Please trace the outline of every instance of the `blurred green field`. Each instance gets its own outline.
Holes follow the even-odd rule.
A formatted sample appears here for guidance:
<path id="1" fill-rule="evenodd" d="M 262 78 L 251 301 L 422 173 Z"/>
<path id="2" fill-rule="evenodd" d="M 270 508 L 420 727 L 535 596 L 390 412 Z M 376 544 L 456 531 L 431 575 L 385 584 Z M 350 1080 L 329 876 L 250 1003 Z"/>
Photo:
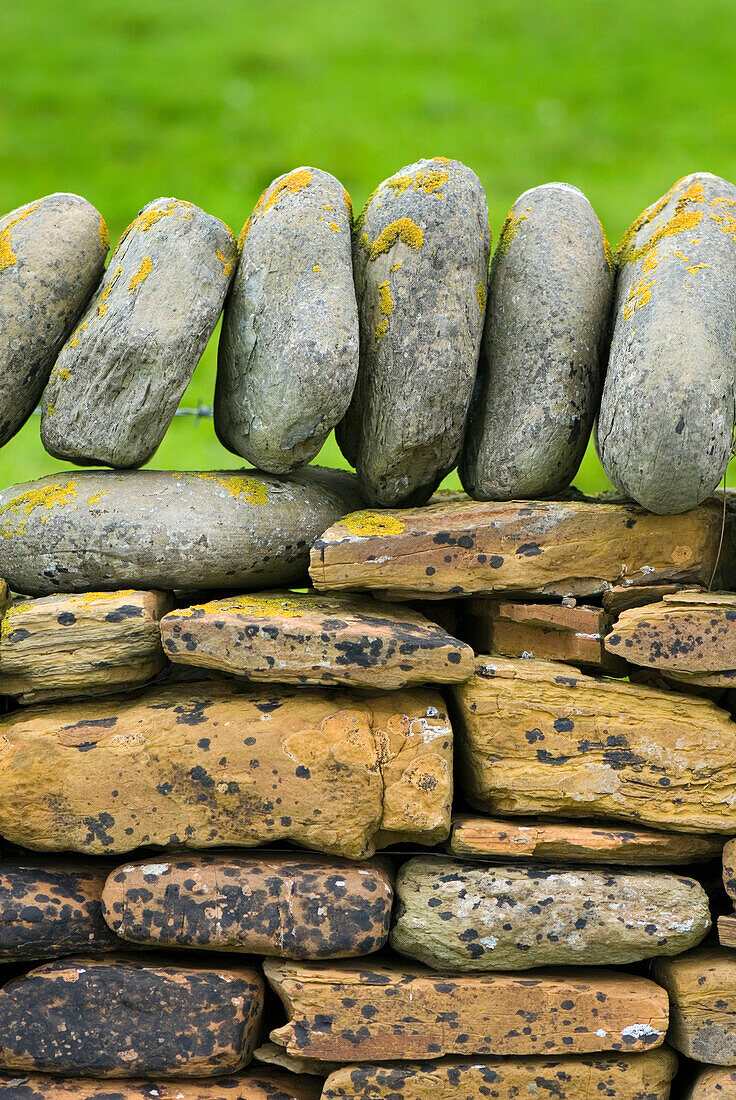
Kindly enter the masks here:
<path id="1" fill-rule="evenodd" d="M 5 168 L 0 177 L 0 212 L 56 190 L 81 192 L 101 210 L 115 239 L 143 204 L 161 194 L 192 200 L 239 230 L 259 194 L 273 177 L 300 164 L 319 165 L 341 178 L 359 208 L 378 181 L 420 156 L 441 154 L 462 159 L 477 172 L 486 188 L 494 236 L 514 198 L 527 187 L 558 178 L 586 191 L 613 241 L 639 211 L 685 173 L 701 168 L 736 179 L 736 68 L 733 64 L 736 6 L 728 0 L 671 0 L 666 6 L 655 0 L 489 0 L 479 3 L 426 0 L 373 0 L 371 4 L 250 0 L 130 0 L 121 5 L 102 5 L 84 0 L 6 0 L 0 13 L 3 46 L 0 125 Z M 177 418 L 152 464 L 159 467 L 220 468 L 241 464 L 216 443 L 211 421 Z M 25 480 L 62 467 L 40 448 L 37 416 L 0 454 L 0 485 Z M 214 340 L 199 365 L 183 405 L 211 404 L 216 360 Z M 590 447 L 576 484 L 590 490 L 605 486 L 605 477 Z M 343 465 L 332 440 L 319 460 Z"/>

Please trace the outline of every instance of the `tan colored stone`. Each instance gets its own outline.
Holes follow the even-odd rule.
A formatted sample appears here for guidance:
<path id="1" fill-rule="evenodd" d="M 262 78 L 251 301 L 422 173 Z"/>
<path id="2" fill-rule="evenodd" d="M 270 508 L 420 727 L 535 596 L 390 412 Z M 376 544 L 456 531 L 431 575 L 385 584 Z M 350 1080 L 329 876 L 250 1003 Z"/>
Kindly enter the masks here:
<path id="1" fill-rule="evenodd" d="M 670 1001 L 671 1022 L 667 1038 L 670 1045 L 694 1061 L 718 1065 L 736 1065 L 736 954 L 728 949 L 718 948 L 699 948 L 675 958 L 656 960 L 653 965 L 653 976 L 667 991 Z"/>
<path id="2" fill-rule="evenodd" d="M 269 959 L 263 964 L 267 980 L 283 1000 L 290 1022 L 271 1032 L 271 1039 L 293 1054 L 334 1061 L 438 1058 L 444 1055 L 492 1054 L 497 1055 L 565 1054 L 624 1049 L 629 1053 L 662 1044 L 667 1027 L 668 1011 L 666 993 L 646 978 L 604 970 L 547 970 L 522 976 L 506 973 L 478 975 L 440 974 L 412 964 L 403 965 L 389 960 L 348 966 L 320 963 L 296 963 Z"/>
<path id="3" fill-rule="evenodd" d="M 478 657 L 474 679 L 454 688 L 458 724 L 456 758 L 464 792 L 472 805 L 491 814 L 550 814 L 564 817 L 617 818 L 677 831 L 733 834 L 736 830 L 736 724 L 710 700 L 586 675 L 569 665 L 534 660 Z"/>
<path id="4" fill-rule="evenodd" d="M 622 584 L 611 587 L 602 593 L 601 602 L 603 607 L 610 615 L 615 617 L 628 608 L 640 607 L 649 604 L 659 602 L 665 594 L 676 593 L 682 589 L 681 585 L 674 583 L 673 584 L 649 585 L 640 585 L 634 586 Z"/>
<path id="5" fill-rule="evenodd" d="M 696 1078 L 686 1096 L 686 1100 L 736 1100 L 736 1068 L 707 1067 L 702 1069 Z"/>
<path id="6" fill-rule="evenodd" d="M 449 836 L 452 789 L 452 732 L 441 697 L 431 689 L 373 694 L 302 688 L 259 689 L 209 682 L 150 689 L 136 697 L 117 697 L 25 709 L 0 720 L 0 835 L 33 850 L 77 850 L 95 854 L 126 852 L 142 845 L 205 847 L 232 845 L 246 847 L 286 839 L 323 851 L 358 859 L 371 855 L 376 847 L 400 841 L 433 844 Z"/>
<path id="7" fill-rule="evenodd" d="M 736 914 L 728 914 L 717 917 L 718 938 L 721 946 L 727 948 L 732 948 L 736 947 Z"/>
<path id="8" fill-rule="evenodd" d="M 0 1075 L 0 1100 L 319 1100 L 321 1085 L 313 1080 L 292 1074 L 252 1067 L 237 1075 L 201 1081 L 181 1079 L 177 1080 L 116 1080 L 112 1089 L 108 1083 L 90 1078 L 68 1078 L 36 1074 L 21 1076 L 9 1074 Z"/>
<path id="9" fill-rule="evenodd" d="M 167 664 L 161 644 L 159 620 L 174 604 L 165 593 L 127 590 L 113 593 L 89 593 L 82 595 L 56 595 L 34 600 L 17 601 L 5 614 L 0 625 L 0 693 L 15 696 L 20 703 L 28 704 L 83 695 L 106 694 L 143 684 L 158 674 Z"/>
<path id="10" fill-rule="evenodd" d="M 606 649 L 634 664 L 671 673 L 704 675 L 736 669 L 736 595 L 725 593 L 684 593 L 665 595 L 659 603 L 623 611 L 604 640 Z"/>
<path id="11" fill-rule="evenodd" d="M 276 1066 L 296 1074 L 305 1074 L 325 1078 L 334 1070 L 341 1068 L 340 1063 L 334 1063 L 307 1058 L 289 1054 L 283 1048 L 269 1041 L 264 1043 L 254 1051 L 254 1059 L 268 1065 Z"/>
<path id="12" fill-rule="evenodd" d="M 736 839 L 731 839 L 726 842 L 723 848 L 722 855 L 722 879 L 725 890 L 731 900 L 736 904 Z"/>

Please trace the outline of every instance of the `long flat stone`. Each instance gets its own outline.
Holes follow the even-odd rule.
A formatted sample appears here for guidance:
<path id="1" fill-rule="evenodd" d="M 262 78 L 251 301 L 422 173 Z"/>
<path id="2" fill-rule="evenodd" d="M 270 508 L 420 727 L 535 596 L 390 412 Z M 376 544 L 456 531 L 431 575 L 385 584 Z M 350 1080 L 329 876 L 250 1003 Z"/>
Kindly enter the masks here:
<path id="1" fill-rule="evenodd" d="M 729 593 L 683 593 L 664 595 L 662 602 L 624 611 L 613 625 L 604 643 L 608 651 L 645 668 L 658 669 L 665 673 L 706 674 L 736 670 L 736 595 Z"/>
<path id="2" fill-rule="evenodd" d="M 653 965 L 654 978 L 667 990 L 670 1002 L 671 1023 L 667 1038 L 670 1045 L 694 1061 L 710 1064 L 732 1066 L 736 1063 L 736 952 L 723 948 L 703 947 L 675 958 L 656 960 Z"/>
<path id="3" fill-rule="evenodd" d="M 646 978 L 604 970 L 549 970 L 523 976 L 507 973 L 475 975 L 437 973 L 415 965 L 380 960 L 360 966 L 319 963 L 298 963 L 269 959 L 264 964 L 265 976 L 284 1002 L 289 1022 L 271 1033 L 271 1039 L 291 1053 L 333 1061 L 404 1060 L 475 1054 L 512 1055 L 567 1054 L 617 1050 L 632 1053 L 661 1045 L 667 1028 L 668 1006 L 666 992 Z"/>
<path id="4" fill-rule="evenodd" d="M 19 1076 L 9 1073 L 0 1075 L 0 1100 L 319 1100 L 322 1085 L 309 1078 L 254 1067 L 238 1074 L 201 1081 L 183 1079 L 127 1080 L 116 1079 L 112 1088 L 109 1082 L 86 1078 L 75 1078 L 33 1074 Z"/>

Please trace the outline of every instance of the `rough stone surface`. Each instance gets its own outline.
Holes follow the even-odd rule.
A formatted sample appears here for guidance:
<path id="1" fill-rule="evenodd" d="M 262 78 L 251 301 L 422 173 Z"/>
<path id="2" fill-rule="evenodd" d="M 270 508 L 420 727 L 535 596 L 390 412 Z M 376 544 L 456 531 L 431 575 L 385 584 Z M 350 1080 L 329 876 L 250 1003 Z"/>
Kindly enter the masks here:
<path id="1" fill-rule="evenodd" d="M 736 1069 L 731 1068 L 709 1067 L 701 1070 L 686 1094 L 686 1100 L 732 1100 L 736 1095 Z"/>
<path id="2" fill-rule="evenodd" d="M 127 590 L 123 592 L 49 596 L 41 599 L 16 602 L 4 615 L 0 624 L 0 693 L 16 697 L 19 702 L 26 704 L 81 695 L 102 694 L 139 686 L 157 675 L 167 664 L 161 644 L 160 619 L 172 605 L 171 598 L 162 593 Z"/>
<path id="3" fill-rule="evenodd" d="M 385 598 L 505 593 L 590 596 L 624 580 L 631 586 L 675 579 L 707 585 L 716 563 L 721 534 L 721 507 L 713 501 L 681 516 L 664 520 L 632 504 L 604 504 L 592 501 L 477 503 L 467 499 L 442 502 L 423 508 L 359 512 L 343 516 L 319 537 L 312 548 L 310 573 L 317 590 L 374 589 L 387 593 Z"/>
<path id="4" fill-rule="evenodd" d="M 598 408 L 602 379 L 601 372 L 613 286 L 613 263 L 608 244 L 595 211 L 581 191 L 566 184 L 552 183 L 526 190 L 514 203 L 503 227 L 493 259 L 479 373 L 460 465 L 461 478 L 467 491 L 477 499 L 508 500 L 550 496 L 569 486 L 583 457 Z"/>
<path id="5" fill-rule="evenodd" d="M 448 851 L 456 855 L 478 858 L 544 861 L 551 860 L 567 863 L 598 863 L 640 866 L 675 865 L 704 862 L 720 856 L 723 845 L 723 837 L 691 835 L 637 827 L 626 827 L 609 824 L 593 825 L 557 820 L 531 819 L 518 820 L 457 815 L 453 820 L 451 837 L 447 844 Z"/>
<path id="6" fill-rule="evenodd" d="M 659 959 L 652 965 L 655 978 L 667 991 L 670 1001 L 670 1027 L 667 1037 L 669 1044 L 686 1056 L 700 1062 L 718 1065 L 736 1065 L 736 1026 L 734 1022 L 734 1012 L 736 1008 L 736 954 L 731 950 L 719 948 L 700 948 L 673 959 Z"/>
<path id="7" fill-rule="evenodd" d="M 619 245 L 616 258 L 618 269 L 613 334 L 597 429 L 598 450 L 603 466 L 614 485 L 655 513 L 675 513 L 694 507 L 713 491 L 726 471 L 733 437 L 736 370 L 736 331 L 728 319 L 736 310 L 736 255 L 734 206 L 736 187 L 708 173 L 696 173 L 682 179 L 634 221 Z"/>
<path id="8" fill-rule="evenodd" d="M 360 368 L 351 407 L 337 430 L 338 441 L 349 462 L 356 467 L 362 490 L 370 503 L 385 506 L 425 502 L 457 461 L 477 368 L 485 307 L 490 238 L 486 198 L 477 176 L 460 162 L 440 157 L 416 162 L 380 184 L 357 219 L 354 240 L 354 267 L 360 324 Z"/>
<path id="9" fill-rule="evenodd" d="M 133 1077 L 143 1075 L 207 1077 L 239 1070 L 249 1061 L 254 1047 L 263 1003 L 263 982 L 257 969 L 228 967 L 221 969 L 175 965 L 165 961 L 136 961 L 113 956 L 105 960 L 76 955 L 73 959 L 51 962 L 5 984 L 0 991 L 0 1064 L 3 1068 L 96 1077 Z"/>
<path id="10" fill-rule="evenodd" d="M 291 1073 L 298 1073 L 325 1078 L 334 1070 L 340 1068 L 340 1063 L 334 1063 L 288 1054 L 283 1047 L 269 1041 L 264 1043 L 254 1051 L 254 1059 L 268 1065 L 276 1066 L 287 1070 Z"/>
<path id="11" fill-rule="evenodd" d="M 398 904 L 391 933 L 391 945 L 396 951 L 442 971 L 524 970 L 543 965 L 625 965 L 655 956 L 674 955 L 698 945 L 711 927 L 708 896 L 696 880 L 662 872 L 573 869 L 548 864 L 520 867 L 509 865 L 493 867 L 429 856 L 410 859 L 400 867 L 396 884 Z"/>
<path id="12" fill-rule="evenodd" d="M 120 942 L 107 926 L 102 915 L 101 897 L 108 870 L 107 866 L 91 862 L 43 860 L 29 856 L 16 856 L 0 861 L 0 962 L 14 962 L 26 959 L 54 958 L 66 954 L 107 952 L 120 949 Z"/>
<path id="13" fill-rule="evenodd" d="M 496 1055 L 569 1054 L 614 1050 L 630 1053 L 661 1045 L 668 1025 L 667 993 L 648 979 L 607 970 L 548 970 L 526 976 L 503 973 L 482 975 L 438 974 L 415 965 L 387 961 L 361 966 L 338 966 L 322 963 L 296 963 L 269 959 L 263 964 L 267 979 L 283 1001 L 290 1021 L 270 1034 L 272 1040 L 284 1046 L 289 1053 L 329 1060 L 350 1061 L 438 1058 L 444 1055 L 492 1054 Z"/>
<path id="14" fill-rule="evenodd" d="M 683 588 L 678 583 L 673 584 L 645 585 L 638 585 L 634 587 L 623 585 L 616 585 L 604 591 L 601 597 L 601 602 L 604 610 L 611 616 L 618 616 L 625 610 L 659 602 L 666 595 L 673 594 Z M 689 590 L 696 590 L 693 586 L 689 586 Z"/>
<path id="15" fill-rule="evenodd" d="M 172 611 L 161 622 L 164 651 L 171 661 L 221 670 L 253 680 L 287 683 L 340 684 L 395 689 L 412 683 L 464 681 L 473 673 L 473 650 L 415 610 L 365 598 L 340 595 L 275 591 L 257 595 L 247 594 Z"/>
<path id="16" fill-rule="evenodd" d="M 245 847 L 287 839 L 319 850 L 358 859 L 371 855 L 375 847 L 399 841 L 432 844 L 448 838 L 452 792 L 452 732 L 439 694 L 428 689 L 382 694 L 352 693 L 301 688 L 241 689 L 234 685 L 202 683 L 147 690 L 136 698 L 118 697 L 26 709 L 0 720 L 0 836 L 34 850 L 73 850 L 93 854 L 126 852 L 145 845 L 203 848 L 230 845 Z"/>
<path id="17" fill-rule="evenodd" d="M 584 675 L 570 665 L 524 659 L 478 657 L 474 679 L 454 687 L 458 770 L 466 797 L 475 808 L 494 814 L 551 814 L 565 817 L 618 818 L 680 831 L 733 834 L 736 829 L 736 724 L 712 702 L 698 697 Z"/>
<path id="18" fill-rule="evenodd" d="M 251 589 L 305 580 L 310 546 L 316 537 L 341 515 L 359 505 L 354 476 L 345 471 L 313 467 L 284 479 L 249 471 L 186 472 L 146 471 L 122 473 L 82 471 L 50 475 L 35 482 L 17 485 L 0 492 L 0 573 L 15 591 L 38 597 L 52 593 L 131 588 L 173 590 Z"/>
<path id="19" fill-rule="evenodd" d="M 276 473 L 286 472 L 311 460 L 348 409 L 358 372 L 358 318 L 351 257 L 352 204 L 347 192 L 335 177 L 317 168 L 302 167 L 276 179 L 263 193 L 240 237 L 242 253 L 225 309 L 219 348 L 214 427 L 222 444 L 260 469 Z"/>
<path id="20" fill-rule="evenodd" d="M 549 1096 L 564 1100 L 586 1100 L 600 1096 L 621 1100 L 668 1100 L 670 1084 L 676 1070 L 676 1057 L 668 1048 L 663 1048 L 632 1055 L 620 1054 L 606 1055 L 502 1059 L 492 1058 L 447 1058 L 437 1062 L 348 1065 L 335 1070 L 326 1081 L 321 1100 L 481 1100 L 487 1096 L 497 1100 L 517 1100 L 529 1096 Z"/>
<path id="21" fill-rule="evenodd" d="M 148 204 L 124 233 L 113 254 L 104 277 L 79 324 L 61 350 L 43 396 L 41 431 L 43 444 L 52 456 L 84 465 L 102 464 L 120 468 L 141 466 L 151 458 L 163 438 L 218 319 L 238 253 L 231 231 L 219 220 L 187 202 L 162 197 Z"/>
<path id="22" fill-rule="evenodd" d="M 718 940 L 722 947 L 732 948 L 736 947 L 736 914 L 728 914 L 717 917 Z"/>
<path id="23" fill-rule="evenodd" d="M 736 906 L 736 838 L 726 842 L 723 848 L 722 855 L 722 879 L 725 891 Z"/>
<path id="24" fill-rule="evenodd" d="M 20 428 L 36 407 L 59 351 L 102 276 L 109 240 L 107 228 L 99 212 L 86 200 L 74 194 L 53 194 L 12 211 L 0 219 L 0 446 L 4 445 Z"/>
<path id="25" fill-rule="evenodd" d="M 162 857 L 120 867 L 110 874 L 103 894 L 104 916 L 111 929 L 127 941 L 169 948 L 198 948 L 297 958 L 336 958 L 368 954 L 381 948 L 388 938 L 393 897 L 392 875 L 382 861 L 371 861 L 357 866 L 340 860 L 304 855 L 245 855 L 220 853 L 169 859 Z"/>
<path id="26" fill-rule="evenodd" d="M 202 1082 L 194 1080 L 116 1080 L 111 1088 L 110 1083 L 88 1078 L 69 1078 L 36 1074 L 20 1076 L 9 1074 L 0 1075 L 0 1100 L 320 1100 L 320 1086 L 311 1079 L 255 1067 L 235 1076 L 220 1077 Z"/>
<path id="27" fill-rule="evenodd" d="M 736 595 L 728 593 L 685 592 L 664 596 L 661 602 L 623 611 L 605 640 L 606 649 L 634 664 L 661 670 L 666 673 L 705 674 L 736 670 Z"/>

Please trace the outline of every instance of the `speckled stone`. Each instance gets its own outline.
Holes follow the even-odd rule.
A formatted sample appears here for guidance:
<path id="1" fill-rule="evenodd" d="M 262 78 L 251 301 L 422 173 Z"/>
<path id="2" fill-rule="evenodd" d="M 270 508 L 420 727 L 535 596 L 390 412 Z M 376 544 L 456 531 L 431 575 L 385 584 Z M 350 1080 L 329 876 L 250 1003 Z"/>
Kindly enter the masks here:
<path id="1" fill-rule="evenodd" d="M 20 1076 L 9 1074 L 0 1075 L 0 1100 L 319 1100 L 320 1086 L 312 1079 L 255 1067 L 235 1076 L 220 1077 L 200 1082 L 193 1080 L 115 1080 L 113 1084 L 88 1078 L 68 1078 L 35 1074 Z"/>
<path id="2" fill-rule="evenodd" d="M 410 859 L 400 868 L 396 885 L 398 904 L 391 933 L 391 945 L 396 951 L 436 969 L 453 971 L 520 970 L 549 965 L 621 965 L 652 957 L 677 954 L 699 944 L 711 927 L 708 897 L 697 880 L 655 871 L 612 872 L 548 865 L 492 867 L 430 856 Z"/>
<path id="3" fill-rule="evenodd" d="M 393 896 L 392 877 L 388 865 L 376 859 L 357 866 L 344 861 L 307 855 L 244 855 L 221 853 L 169 859 L 162 857 L 119 867 L 109 875 L 103 894 L 104 917 L 113 932 L 131 943 L 156 945 L 162 948 L 198 948 L 219 951 L 236 951 L 300 959 L 338 958 L 368 954 L 382 948 L 389 934 Z"/>
<path id="4" fill-rule="evenodd" d="M 109 243 L 107 227 L 96 208 L 79 196 L 71 194 L 53 194 L 14 210 L 0 218 L 0 446 L 4 445 L 23 425 L 36 406 L 58 354 L 102 276 Z"/>
<path id="5" fill-rule="evenodd" d="M 70 959 L 48 963 L 4 985 L 0 991 L 0 1066 L 6 1069 L 98 1077 L 132 1077 L 150 1074 L 165 1077 L 207 1077 L 239 1070 L 249 1061 L 255 1044 L 263 1001 L 263 982 L 257 969 L 180 966 L 164 960 L 131 960 L 112 956 L 105 961 L 81 955 Z"/>
<path id="6" fill-rule="evenodd" d="M 613 284 L 613 261 L 600 222 L 586 197 L 576 188 L 560 182 L 527 189 L 513 205 L 505 223 L 493 259 L 479 373 L 460 465 L 461 478 L 467 491 L 476 499 L 509 500 L 550 496 L 569 486 L 581 462 L 598 409 Z"/>
<path id="7" fill-rule="evenodd" d="M 732 1066 L 736 1063 L 736 954 L 732 950 L 720 948 L 700 948 L 675 958 L 656 960 L 653 965 L 654 978 L 666 989 L 670 1000 L 671 1023 L 667 1038 L 670 1045 L 688 1057 L 703 1063 Z"/>
<path id="8" fill-rule="evenodd" d="M 686 1100 L 733 1100 L 736 1096 L 736 1068 L 707 1067 L 702 1069 L 695 1079 L 686 1095 Z"/>
<path id="9" fill-rule="evenodd" d="M 724 888 L 732 902 L 736 905 L 736 839 L 732 839 L 727 841 L 723 848 L 722 855 L 722 865 L 723 867 L 722 876 Z"/>
<path id="10" fill-rule="evenodd" d="M 228 226 L 192 204 L 169 198 L 158 198 L 144 207 L 119 241 L 103 279 L 77 327 L 62 348 L 43 396 L 41 434 L 45 448 L 55 457 L 85 465 L 107 465 L 120 468 L 140 466 L 150 460 L 164 436 L 217 321 L 237 258 L 237 247 Z"/>
<path id="11" fill-rule="evenodd" d="M 335 177 L 319 169 L 304 166 L 277 178 L 263 193 L 241 235 L 242 255 L 225 308 L 219 348 L 214 427 L 222 444 L 260 469 L 282 474 L 311 460 L 348 409 L 358 372 L 358 318 L 351 257 L 352 202 L 347 192 Z"/>
<path id="12" fill-rule="evenodd" d="M 354 476 L 346 471 L 311 467 L 286 479 L 249 471 L 182 472 L 149 470 L 137 472 L 78 471 L 50 475 L 35 482 L 13 486 L 0 492 L 0 573 L 15 591 L 38 597 L 57 592 L 134 589 L 195 591 L 229 589 L 251 589 L 305 581 L 311 543 L 331 522 L 360 504 Z"/>
<path id="13" fill-rule="evenodd" d="M 354 238 L 354 267 L 360 324 L 360 368 L 351 406 L 336 435 L 347 460 L 356 466 L 362 490 L 370 503 L 385 506 L 425 502 L 457 461 L 477 367 L 485 307 L 490 238 L 486 198 L 477 176 L 460 162 L 439 157 L 416 162 L 380 184 L 357 219 Z"/>
<path id="14" fill-rule="evenodd" d="M 682 179 L 635 220 L 619 244 L 616 257 L 618 268 L 613 335 L 597 430 L 598 451 L 605 470 L 613 484 L 653 512 L 676 513 L 693 507 L 712 493 L 725 472 L 733 439 L 736 368 L 736 330 L 728 319 L 736 313 L 736 264 L 735 221 L 736 187 L 709 173 L 695 173 Z"/>
<path id="15" fill-rule="evenodd" d="M 609 652 L 623 657 L 631 663 L 671 674 L 698 675 L 736 671 L 736 595 L 731 593 L 701 592 L 682 592 L 664 596 L 661 602 L 623 611 L 603 643 Z"/>
<path id="16" fill-rule="evenodd" d="M 668 1026 L 667 993 L 649 979 L 609 970 L 551 969 L 529 976 L 510 974 L 440 974 L 417 966 L 388 960 L 340 966 L 326 963 L 298 963 L 267 958 L 263 966 L 268 981 L 282 999 L 288 1016 L 287 1024 L 271 1032 L 271 1039 L 293 1054 L 334 1061 L 405 1060 L 476 1054 L 510 1055 L 569 1054 L 616 1050 L 632 1053 L 661 1045 Z"/>

